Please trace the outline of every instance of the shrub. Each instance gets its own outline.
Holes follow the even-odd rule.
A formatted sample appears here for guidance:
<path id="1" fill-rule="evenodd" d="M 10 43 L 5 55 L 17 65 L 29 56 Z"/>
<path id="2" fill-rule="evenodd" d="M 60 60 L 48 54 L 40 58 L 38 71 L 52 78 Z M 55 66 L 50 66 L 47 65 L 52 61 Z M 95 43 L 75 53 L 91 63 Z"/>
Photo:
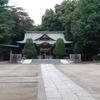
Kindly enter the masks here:
<path id="1" fill-rule="evenodd" d="M 66 56 L 66 57 L 63 58 L 68 59 L 70 58 Z"/>
<path id="2" fill-rule="evenodd" d="M 60 56 L 56 56 L 56 59 L 60 59 Z"/>
<path id="3" fill-rule="evenodd" d="M 96 55 L 93 55 L 92 58 L 94 60 L 100 60 L 100 56 Z"/>
<path id="4" fill-rule="evenodd" d="M 37 52 L 32 39 L 30 38 L 29 37 L 26 41 L 26 43 L 22 51 L 23 56 L 24 55 L 27 55 L 27 58 L 31 58 L 35 56 Z"/>
<path id="5" fill-rule="evenodd" d="M 64 42 L 62 38 L 58 38 L 56 41 L 56 43 L 55 47 L 53 51 L 53 55 L 54 54 L 57 56 L 65 55 L 66 54 L 66 50 Z"/>
<path id="6" fill-rule="evenodd" d="M 22 59 L 27 59 L 27 57 L 22 57 Z"/>

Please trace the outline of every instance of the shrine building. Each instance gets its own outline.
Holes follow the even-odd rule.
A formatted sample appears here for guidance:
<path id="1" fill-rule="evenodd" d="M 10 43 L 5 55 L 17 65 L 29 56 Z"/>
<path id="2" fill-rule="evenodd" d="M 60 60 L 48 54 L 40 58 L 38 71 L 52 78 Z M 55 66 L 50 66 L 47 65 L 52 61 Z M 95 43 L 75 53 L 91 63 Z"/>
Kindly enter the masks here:
<path id="1" fill-rule="evenodd" d="M 21 52 L 26 42 L 26 39 L 31 38 L 33 39 L 33 42 L 36 48 L 38 53 L 37 54 L 37 58 L 42 59 L 42 58 L 46 59 L 47 57 L 47 59 L 52 58 L 53 58 L 53 50 L 55 46 L 56 42 L 56 41 L 58 38 L 62 38 L 64 41 L 66 47 L 72 43 L 72 41 L 66 41 L 64 35 L 62 31 L 26 31 L 23 41 L 17 41 L 17 42 L 20 46 L 21 50 L 20 48 Z"/>

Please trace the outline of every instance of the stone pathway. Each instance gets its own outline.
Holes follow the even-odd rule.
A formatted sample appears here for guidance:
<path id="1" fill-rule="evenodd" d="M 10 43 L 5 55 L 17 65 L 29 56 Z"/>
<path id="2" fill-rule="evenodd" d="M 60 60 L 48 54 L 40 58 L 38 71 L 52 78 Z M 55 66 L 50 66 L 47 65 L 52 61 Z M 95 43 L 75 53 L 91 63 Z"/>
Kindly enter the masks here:
<path id="1" fill-rule="evenodd" d="M 43 80 L 46 94 L 46 100 L 96 100 L 94 97 L 87 92 L 81 87 L 75 83 L 66 76 L 60 71 L 56 68 L 55 69 L 54 65 L 50 64 L 41 64 L 41 68 Z"/>
<path id="2" fill-rule="evenodd" d="M 38 82 L 38 78 L 36 77 L 3 77 L 1 78 L 0 79 L 0 83 L 3 82 Z"/>

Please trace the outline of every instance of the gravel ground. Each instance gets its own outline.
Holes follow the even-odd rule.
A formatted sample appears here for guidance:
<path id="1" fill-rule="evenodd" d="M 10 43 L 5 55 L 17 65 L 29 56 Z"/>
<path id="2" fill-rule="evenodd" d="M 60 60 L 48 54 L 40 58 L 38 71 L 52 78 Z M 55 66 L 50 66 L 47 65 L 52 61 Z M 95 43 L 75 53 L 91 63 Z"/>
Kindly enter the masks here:
<path id="1" fill-rule="evenodd" d="M 66 74 L 68 76 L 74 81 L 80 85 L 89 92 L 95 97 L 98 99 L 96 100 L 100 100 L 100 63 L 85 63 L 83 64 L 69 64 L 63 65 L 65 64 L 57 65 L 56 66 L 56 67 Z"/>
<path id="2" fill-rule="evenodd" d="M 0 100 L 37 100 L 38 86 L 38 82 L 0 82 Z M 7 77 L 5 78 L 10 77 L 38 77 L 38 65 L 30 65 L 14 64 L 0 64 L 0 78 Z"/>

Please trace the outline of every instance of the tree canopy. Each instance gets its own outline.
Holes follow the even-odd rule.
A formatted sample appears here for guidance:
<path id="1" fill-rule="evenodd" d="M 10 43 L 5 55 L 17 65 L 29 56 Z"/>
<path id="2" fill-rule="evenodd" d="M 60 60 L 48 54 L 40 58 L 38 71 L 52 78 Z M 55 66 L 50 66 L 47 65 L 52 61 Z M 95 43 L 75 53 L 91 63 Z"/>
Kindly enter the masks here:
<path id="1" fill-rule="evenodd" d="M 7 0 L 1 0 L 0 3 L 2 6 L 1 6 L 0 7 L 0 42 L 3 43 L 11 43 L 10 36 L 11 38 L 11 34 L 10 34 L 13 27 L 14 27 L 14 22 L 15 24 L 14 20 L 11 19 L 11 12 L 9 10 L 8 11 L 4 5 L 3 7 L 3 5 L 7 3 Z"/>
<path id="2" fill-rule="evenodd" d="M 42 16 L 42 28 L 43 30 L 52 31 L 54 30 L 54 18 L 53 20 L 54 15 L 54 11 L 51 9 L 49 10 L 48 8 L 45 12 L 45 15 Z"/>
<path id="3" fill-rule="evenodd" d="M 10 0 L 0 0 L 0 6 L 2 6 L 9 3 L 7 2 Z"/>
<path id="4" fill-rule="evenodd" d="M 30 18 L 27 12 L 25 12 L 23 8 L 14 6 L 8 6 L 9 11 L 10 10 L 12 17 L 11 15 L 11 19 L 15 22 L 14 26 L 15 25 L 12 29 L 12 40 L 14 44 L 15 42 L 13 41 L 16 41 L 23 40 L 24 34 L 26 30 L 32 30 L 33 28 L 34 21 L 31 19 Z"/>
<path id="5" fill-rule="evenodd" d="M 74 0 L 70 1 L 72 0 L 65 0 L 60 4 L 56 4 L 55 6 L 55 10 L 53 11 L 52 9 L 48 9 L 46 10 L 44 15 L 42 17 L 42 24 L 41 25 L 43 30 L 50 31 L 65 31 L 66 34 L 64 34 L 69 36 L 67 37 L 66 38 L 70 40 L 71 36 L 70 38 L 70 34 L 72 36 L 71 32 L 70 29 L 71 31 L 72 16 L 72 12 L 74 11 L 76 3 Z"/>
<path id="6" fill-rule="evenodd" d="M 23 40 L 24 34 L 26 30 L 32 30 L 33 28 L 34 21 L 31 19 L 30 18 L 28 14 L 20 7 L 12 6 L 8 6 L 4 4 L 7 4 L 9 0 L 0 0 L 0 43 L 5 44 L 16 44 L 16 41 L 21 40 Z"/>
<path id="7" fill-rule="evenodd" d="M 75 22 L 72 24 L 74 24 L 72 28 L 72 31 L 75 45 L 74 43 L 73 51 L 76 53 L 80 53 L 83 54 L 88 58 L 90 59 L 91 58 L 93 54 L 97 53 L 100 47 L 100 33 L 99 35 L 100 29 L 100 9 L 99 11 L 100 5 L 100 1 L 98 0 L 79 0 L 78 5 L 77 3 L 77 7 L 74 12 L 74 16 Z"/>

